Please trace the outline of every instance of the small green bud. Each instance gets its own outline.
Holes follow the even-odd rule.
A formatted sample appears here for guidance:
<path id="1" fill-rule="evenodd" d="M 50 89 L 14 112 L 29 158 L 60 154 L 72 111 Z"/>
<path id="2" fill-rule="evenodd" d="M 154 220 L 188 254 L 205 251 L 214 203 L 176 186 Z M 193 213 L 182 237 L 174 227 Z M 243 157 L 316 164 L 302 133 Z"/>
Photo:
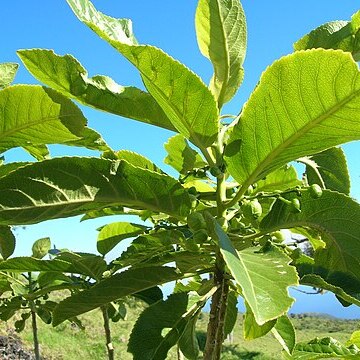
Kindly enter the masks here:
<path id="1" fill-rule="evenodd" d="M 245 194 L 245 195 L 249 195 L 248 196 L 252 194 L 254 190 L 253 186 L 251 184 L 246 191 Z"/>
<path id="2" fill-rule="evenodd" d="M 109 270 L 107 270 L 103 272 L 102 277 L 105 278 L 109 278 L 111 275 L 111 271 Z"/>
<path id="3" fill-rule="evenodd" d="M 262 207 L 260 203 L 257 199 L 256 199 L 249 201 L 245 201 L 241 207 L 241 209 L 245 217 L 251 219 L 251 218 L 255 219 L 259 218 L 262 214 Z"/>
<path id="4" fill-rule="evenodd" d="M 321 197 L 323 193 L 323 191 L 321 187 L 317 184 L 314 184 L 310 186 L 309 191 L 312 198 L 316 199 Z"/>
<path id="5" fill-rule="evenodd" d="M 284 233 L 281 231 L 276 231 L 271 234 L 272 236 L 272 240 L 275 242 L 280 243 L 284 241 L 286 237 Z"/>
<path id="6" fill-rule="evenodd" d="M 293 198 L 291 201 L 291 210 L 293 213 L 297 213 L 301 212 L 301 206 L 300 202 L 298 198 Z"/>
<path id="7" fill-rule="evenodd" d="M 210 172 L 212 176 L 217 177 L 221 175 L 222 173 L 220 169 L 216 166 L 210 168 Z"/>

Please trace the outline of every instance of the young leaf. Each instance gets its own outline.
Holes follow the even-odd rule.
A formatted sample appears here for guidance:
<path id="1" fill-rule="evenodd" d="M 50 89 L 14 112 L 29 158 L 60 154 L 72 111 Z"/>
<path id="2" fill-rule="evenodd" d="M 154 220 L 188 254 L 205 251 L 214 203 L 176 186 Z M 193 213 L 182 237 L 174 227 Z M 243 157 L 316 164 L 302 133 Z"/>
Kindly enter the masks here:
<path id="1" fill-rule="evenodd" d="M 288 287 L 294 285 L 298 285 L 298 278 L 294 267 L 288 265 L 291 259 L 276 247 L 269 245 L 262 249 L 256 248 L 248 248 L 238 252 L 233 246 L 230 239 L 220 226 L 219 224 L 215 223 L 215 231 L 214 235 L 218 241 L 221 253 L 229 269 L 231 274 L 242 289 L 242 293 L 253 313 L 256 321 L 258 325 L 262 325 L 269 321 L 277 318 L 285 313 L 290 307 L 295 300 L 288 295 Z"/>
<path id="2" fill-rule="evenodd" d="M 41 144 L 37 145 L 29 145 L 23 146 L 23 150 L 24 149 L 32 156 L 37 160 L 40 161 L 51 158 L 50 157 L 50 155 L 48 147 L 44 144 Z"/>
<path id="3" fill-rule="evenodd" d="M 244 316 L 244 325 L 243 323 L 244 331 L 244 338 L 247 340 L 251 340 L 259 338 L 267 334 L 275 325 L 277 321 L 276 319 L 268 321 L 260 326 L 256 321 L 254 315 L 251 309 L 247 303 L 246 305 L 246 312 Z"/>
<path id="4" fill-rule="evenodd" d="M 300 159 L 300 161 L 306 164 L 306 176 L 309 184 L 317 184 L 324 188 L 340 192 L 348 195 L 350 192 L 350 181 L 345 154 L 341 148 L 331 148 L 322 152 L 306 158 Z"/>
<path id="5" fill-rule="evenodd" d="M 0 63 L 0 89 L 2 89 L 5 87 L 9 86 L 13 81 L 17 72 L 19 65 L 15 63 Z"/>
<path id="6" fill-rule="evenodd" d="M 187 191 L 173 178 L 150 171 L 135 167 L 124 161 L 116 162 L 102 159 L 90 158 L 72 158 L 57 158 L 21 167 L 0 178 L 0 224 L 23 224 L 36 223 L 44 220 L 77 215 L 93 209 L 114 205 L 122 205 L 164 212 L 177 217 L 185 217 L 189 211 L 191 204 Z"/>
<path id="7" fill-rule="evenodd" d="M 342 359 L 358 359 L 360 354 L 360 350 L 355 346 L 346 347 L 336 340 L 330 337 L 320 338 L 316 338 L 306 343 L 300 343 L 296 344 L 293 354 L 285 356 L 284 355 L 285 359 L 298 360 L 311 360 L 328 358 L 335 359 L 337 358 Z"/>
<path id="8" fill-rule="evenodd" d="M 16 239 L 9 226 L 0 226 L 0 254 L 2 258 L 6 260 L 6 259 L 12 255 L 15 249 L 16 241 Z"/>
<path id="9" fill-rule="evenodd" d="M 146 226 L 124 222 L 119 222 L 115 223 L 109 224 L 102 228 L 98 235 L 97 242 L 97 250 L 103 255 L 107 254 L 111 250 L 121 241 L 127 238 L 134 237 L 143 233 L 147 228 Z"/>
<path id="10" fill-rule="evenodd" d="M 312 31 L 299 40 L 294 44 L 294 48 L 296 51 L 314 48 L 337 49 L 352 53 L 352 55 L 356 61 L 360 61 L 360 10 L 351 16 L 351 21 L 333 21 L 322 25 Z"/>
<path id="11" fill-rule="evenodd" d="M 220 108 L 234 96 L 242 81 L 244 75 L 243 64 L 246 52 L 247 40 L 246 19 L 243 9 L 239 0 L 200 0 L 196 12 L 196 30 L 199 47 L 203 55 L 207 58 L 211 60 L 214 68 L 214 75 L 211 81 L 210 88 L 217 100 Z"/>
<path id="12" fill-rule="evenodd" d="M 234 291 L 230 291 L 228 295 L 226 313 L 225 312 L 224 327 L 224 338 L 227 338 L 228 335 L 230 335 L 234 328 L 238 315 L 238 310 L 237 306 L 238 298 L 237 300 L 238 294 Z"/>
<path id="13" fill-rule="evenodd" d="M 149 170 L 160 173 L 163 173 L 155 164 L 145 157 L 132 151 L 126 150 L 121 150 L 114 153 L 116 159 L 120 160 L 124 160 L 126 161 L 134 166 Z"/>
<path id="14" fill-rule="evenodd" d="M 53 327 L 64 321 L 94 309 L 125 296 L 131 295 L 140 291 L 175 280 L 184 276 L 171 267 L 150 267 L 145 269 L 144 268 L 130 269 L 120 273 L 113 275 L 109 278 L 105 279 L 91 288 L 75 294 L 65 299 L 58 304 L 54 311 L 53 318 Z"/>
<path id="15" fill-rule="evenodd" d="M 151 95 L 135 87 L 124 87 L 114 82 L 111 78 L 104 76 L 97 76 L 89 78 L 86 70 L 75 58 L 70 55 L 61 56 L 56 54 L 51 50 L 33 49 L 31 50 L 20 50 L 17 52 L 24 64 L 35 78 L 66 96 L 74 99 L 85 105 L 91 106 L 97 109 L 171 130 L 176 130 L 161 108 Z"/>
<path id="16" fill-rule="evenodd" d="M 285 351 L 289 354 L 293 352 L 296 342 L 296 337 L 295 330 L 290 320 L 287 315 L 284 315 L 277 319 L 275 326 L 272 328 L 272 332 L 274 336 L 279 342 Z"/>
<path id="17" fill-rule="evenodd" d="M 158 48 L 146 45 L 136 45 L 129 20 L 111 18 L 98 11 L 89 0 L 66 0 L 77 17 L 101 37 L 109 43 L 131 62 L 139 71 L 147 89 L 164 111 L 175 128 L 185 137 L 201 149 L 205 149 L 215 141 L 218 131 L 218 118 L 219 114 L 215 99 L 200 78 L 179 62 L 175 60 Z"/>
<path id="18" fill-rule="evenodd" d="M 261 229 L 270 232 L 282 228 L 290 228 L 304 226 L 316 229 L 322 234 L 322 240 L 326 242 L 326 248 L 323 253 L 326 257 L 327 268 L 331 268 L 341 272 L 348 273 L 360 280 L 360 263 L 359 259 L 360 249 L 359 232 L 360 234 L 360 207 L 358 203 L 345 195 L 325 189 L 321 198 L 316 199 L 312 197 L 308 190 L 303 190 L 300 201 L 301 207 L 301 212 L 294 213 L 292 206 L 287 204 L 280 200 L 276 201 L 270 212 L 262 221 L 260 225 Z M 285 199 L 291 199 L 296 195 L 292 194 L 287 194 Z"/>
<path id="19" fill-rule="evenodd" d="M 265 178 L 258 181 L 257 186 L 254 191 L 257 193 L 261 192 L 284 191 L 302 184 L 302 183 L 298 178 L 296 170 L 293 166 L 285 166 L 280 168 L 268 174 Z"/>
<path id="20" fill-rule="evenodd" d="M 280 167 L 291 161 L 303 156 L 317 153 L 339 144 L 360 138 L 360 79 L 358 67 L 349 54 L 336 50 L 315 49 L 306 51 L 296 52 L 273 63 L 262 75 L 260 82 L 242 111 L 239 121 L 234 127 L 228 144 L 226 148 L 226 160 L 230 174 L 242 185 L 244 191 L 253 183 L 262 178 L 275 169 Z"/>
<path id="21" fill-rule="evenodd" d="M 32 247 L 32 257 L 39 259 L 41 259 L 48 254 L 48 252 L 51 248 L 51 243 L 50 238 L 46 237 L 48 238 L 43 238 L 36 241 L 34 243 Z"/>
<path id="22" fill-rule="evenodd" d="M 199 168 L 204 167 L 207 163 L 203 159 L 199 153 L 190 147 L 187 141 L 182 135 L 178 134 L 170 138 L 164 146 L 168 154 L 164 161 L 167 164 L 171 166 L 181 174 L 185 174 L 195 168 Z"/>

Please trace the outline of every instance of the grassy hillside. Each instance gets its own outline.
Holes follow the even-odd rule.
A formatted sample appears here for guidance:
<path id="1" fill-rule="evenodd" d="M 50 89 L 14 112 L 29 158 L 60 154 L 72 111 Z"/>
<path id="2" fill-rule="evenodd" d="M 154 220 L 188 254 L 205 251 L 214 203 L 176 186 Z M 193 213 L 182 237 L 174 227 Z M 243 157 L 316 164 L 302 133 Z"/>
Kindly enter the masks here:
<path id="1" fill-rule="evenodd" d="M 68 323 L 62 324 L 55 328 L 39 322 L 39 337 L 42 355 L 47 359 L 52 360 L 107 359 L 104 343 L 102 320 L 100 311 L 92 311 L 81 318 L 86 329 L 82 330 Z M 240 314 L 235 328 L 232 341 L 226 340 L 222 360 L 248 359 L 259 360 L 279 359 L 280 347 L 270 334 L 261 339 L 250 341 L 244 341 L 242 334 L 242 315 Z M 357 329 L 358 321 L 352 320 L 343 320 L 312 314 L 303 314 L 296 316 L 292 319 L 297 331 L 299 341 L 308 340 L 315 337 L 332 336 L 344 342 L 348 339 L 351 333 Z M 126 352 L 126 345 L 130 332 L 140 308 L 128 308 L 128 320 L 111 324 L 113 336 L 113 343 L 116 350 L 116 359 L 127 360 L 132 359 L 131 355 Z M 28 323 L 25 330 L 19 335 L 27 347 L 32 348 L 32 336 L 30 323 Z M 205 333 L 208 316 L 205 312 L 200 318 L 198 324 L 198 332 Z M 3 323 L 0 329 L 1 335 L 11 331 L 11 322 L 7 324 Z M 174 349 L 167 359 L 177 359 Z"/>

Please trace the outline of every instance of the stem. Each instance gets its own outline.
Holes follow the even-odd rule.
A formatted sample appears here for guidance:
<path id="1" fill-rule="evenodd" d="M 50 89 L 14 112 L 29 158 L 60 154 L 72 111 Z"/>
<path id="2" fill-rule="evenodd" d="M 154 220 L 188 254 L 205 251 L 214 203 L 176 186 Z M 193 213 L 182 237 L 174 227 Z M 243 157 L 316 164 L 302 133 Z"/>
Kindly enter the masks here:
<path id="1" fill-rule="evenodd" d="M 224 324 L 227 305 L 227 300 L 229 288 L 228 280 L 225 277 L 225 270 L 224 272 L 225 264 L 219 252 L 217 259 L 217 268 L 214 274 L 214 283 L 218 288 L 212 298 L 209 321 L 207 329 L 207 337 L 204 352 L 203 360 L 219 360 L 220 358 L 221 351 L 224 338 Z"/>
<path id="2" fill-rule="evenodd" d="M 39 347 L 38 332 L 36 314 L 36 309 L 35 304 L 33 300 L 32 299 L 29 303 L 31 311 L 31 318 L 33 337 L 33 341 L 35 357 L 36 360 L 40 360 L 40 352 Z M 31 293 L 33 291 L 32 286 L 32 279 L 31 272 L 28 273 L 29 287 Z"/>
<path id="3" fill-rule="evenodd" d="M 111 333 L 109 321 L 108 310 L 107 306 L 103 306 L 101 307 L 103 318 L 104 324 L 103 322 L 105 332 L 106 340 L 106 344 L 108 355 L 108 359 L 110 360 L 114 360 L 114 350 L 111 337 Z"/>

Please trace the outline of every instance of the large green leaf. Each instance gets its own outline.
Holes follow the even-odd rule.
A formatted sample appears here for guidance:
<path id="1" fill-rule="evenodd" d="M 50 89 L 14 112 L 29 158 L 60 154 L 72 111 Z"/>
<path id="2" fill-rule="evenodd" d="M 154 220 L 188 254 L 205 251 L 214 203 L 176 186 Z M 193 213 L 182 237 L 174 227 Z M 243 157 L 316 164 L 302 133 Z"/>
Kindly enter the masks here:
<path id="1" fill-rule="evenodd" d="M 269 321 L 277 318 L 286 313 L 295 300 L 289 296 L 287 287 L 298 284 L 298 278 L 294 267 L 288 265 L 291 259 L 275 246 L 268 245 L 261 249 L 252 247 L 238 252 L 234 247 L 229 238 L 217 222 L 215 225 L 215 235 L 218 241 L 221 253 L 229 269 L 231 274 L 242 289 L 242 293 L 250 308 L 258 325 L 262 325 Z"/>
<path id="2" fill-rule="evenodd" d="M 0 122 L 1 126 L 0 137 L 0 152 L 3 152 L 11 148 L 24 146 L 26 148 L 40 146 L 44 144 L 62 144 L 84 146 L 96 149 L 105 144 L 98 144 L 99 136 L 96 132 L 86 127 L 86 120 L 78 107 L 68 99 L 54 90 L 35 85 L 16 85 L 4 89 L 0 91 Z"/>
<path id="3" fill-rule="evenodd" d="M 301 159 L 299 160 L 306 164 L 306 176 L 309 184 L 317 184 L 324 188 L 340 192 L 348 195 L 350 192 L 350 180 L 347 165 L 345 154 L 341 148 L 331 148 L 322 152 L 306 158 Z"/>
<path id="4" fill-rule="evenodd" d="M 198 152 L 191 148 L 186 139 L 182 135 L 178 134 L 170 138 L 164 146 L 168 154 L 165 159 L 164 162 L 172 167 L 182 174 L 186 174 L 195 168 L 199 168 L 204 167 L 206 163 Z"/>
<path id="5" fill-rule="evenodd" d="M 97 76 L 89 78 L 86 70 L 75 58 L 70 55 L 62 56 L 55 54 L 52 50 L 33 49 L 31 50 L 19 50 L 18 54 L 26 67 L 38 80 L 55 89 L 64 95 L 75 99 L 81 103 L 95 108 L 115 114 L 172 130 L 176 130 L 161 108 L 151 95 L 135 87 L 124 87 L 114 82 L 111 78 L 104 76 Z"/>
<path id="6" fill-rule="evenodd" d="M 77 215 L 87 211 L 113 205 L 122 205 L 164 212 L 177 217 L 185 217 L 188 213 L 191 205 L 189 197 L 185 189 L 173 178 L 140 168 L 135 167 L 124 161 L 115 162 L 103 159 L 89 158 L 67 158 L 57 158 L 21 167 L 0 178 L 0 224 L 23 224 L 36 223 L 44 220 Z"/>
<path id="7" fill-rule="evenodd" d="M 146 45 L 137 45 L 132 33 L 130 21 L 125 19 L 115 19 L 98 12 L 89 0 L 67 0 L 72 9 L 79 19 L 87 25 L 102 38 L 112 45 L 138 69 L 145 85 L 148 90 L 164 111 L 175 128 L 183 135 L 201 149 L 208 147 L 216 140 L 218 129 L 218 109 L 214 97 L 199 77 L 182 64 L 175 60 L 158 48 Z"/>
<path id="8" fill-rule="evenodd" d="M 340 49 L 344 51 L 351 52 L 356 61 L 360 61 L 360 10 L 351 16 L 351 21 L 333 21 L 322 25 L 312 31 L 303 37 L 294 44 L 294 49 L 298 51 L 314 48 L 336 49 Z"/>
<path id="9" fill-rule="evenodd" d="M 329 358 L 334 359 L 338 358 L 341 359 L 359 359 L 360 351 L 358 347 L 354 345 L 347 347 L 343 345 L 335 339 L 329 337 L 325 337 L 320 339 L 316 338 L 306 343 L 300 343 L 296 344 L 293 354 L 291 355 L 284 353 L 284 358 L 290 360 L 311 360 Z"/>
<path id="10" fill-rule="evenodd" d="M 360 77 L 357 65 L 349 54 L 338 50 L 313 49 L 315 50 L 301 51 L 282 58 L 274 63 L 264 72 L 257 87 L 246 104 L 237 123 L 233 129 L 226 150 L 226 161 L 231 174 L 243 187 L 244 192 L 249 185 L 262 178 L 275 169 L 280 167 L 291 161 L 304 156 L 314 154 L 348 141 L 360 139 Z"/>
<path id="11" fill-rule="evenodd" d="M 308 190 L 302 190 L 300 199 L 301 205 L 301 212 L 294 212 L 292 206 L 280 200 L 276 201 L 270 212 L 262 221 L 260 226 L 263 231 L 273 231 L 282 228 L 291 228 L 304 226 L 314 228 L 322 234 L 322 238 L 326 243 L 326 248 L 321 251 L 322 256 L 326 256 L 326 260 L 321 262 L 327 263 L 327 268 L 333 269 L 337 271 L 350 274 L 355 278 L 360 279 L 360 240 L 359 236 L 360 232 L 360 207 L 358 203 L 345 195 L 325 189 L 321 198 L 313 198 Z M 295 194 L 288 194 L 285 198 L 290 199 L 296 196 Z"/>
<path id="12" fill-rule="evenodd" d="M 10 227 L 6 226 L 0 226 L 0 254 L 3 259 L 7 259 L 8 257 L 12 255 L 15 249 L 16 241 L 15 237 Z"/>
<path id="13" fill-rule="evenodd" d="M 0 89 L 1 89 L 10 85 L 13 81 L 17 72 L 19 65 L 15 63 L 0 63 Z"/>
<path id="14" fill-rule="evenodd" d="M 200 0 L 196 12 L 196 28 L 199 47 L 203 55 L 212 61 L 214 69 L 214 75 L 211 81 L 210 88 L 214 94 L 218 102 L 220 108 L 234 96 L 240 85 L 244 76 L 243 63 L 245 58 L 247 41 L 246 19 L 243 9 L 239 0 Z"/>
<path id="15" fill-rule="evenodd" d="M 77 269 L 70 263 L 65 261 L 55 259 L 51 260 L 42 260 L 31 257 L 14 257 L 1 262 L 0 263 L 0 270 L 6 271 L 17 272 L 41 272 L 45 271 L 58 272 L 62 272 L 77 273 Z"/>
<path id="16" fill-rule="evenodd" d="M 97 250 L 103 255 L 107 254 L 111 250 L 121 241 L 127 238 L 134 237 L 143 233 L 147 228 L 146 226 L 124 222 L 116 222 L 104 226 L 100 231 L 98 235 L 97 242 Z"/>
<path id="17" fill-rule="evenodd" d="M 60 302 L 54 311 L 53 324 L 55 326 L 66 320 L 74 317 L 94 309 L 125 296 L 131 295 L 140 291 L 175 280 L 183 276 L 174 269 L 169 267 L 153 267 L 144 269 L 142 268 L 128 270 L 111 276 L 91 288 L 75 294 Z"/>
<path id="18" fill-rule="evenodd" d="M 302 185 L 302 183 L 299 179 L 295 168 L 287 165 L 278 169 L 277 169 L 269 174 L 263 179 L 259 180 L 257 183 L 257 187 L 255 188 L 255 192 L 263 192 L 284 191 L 290 188 L 294 188 L 295 186 Z"/>

